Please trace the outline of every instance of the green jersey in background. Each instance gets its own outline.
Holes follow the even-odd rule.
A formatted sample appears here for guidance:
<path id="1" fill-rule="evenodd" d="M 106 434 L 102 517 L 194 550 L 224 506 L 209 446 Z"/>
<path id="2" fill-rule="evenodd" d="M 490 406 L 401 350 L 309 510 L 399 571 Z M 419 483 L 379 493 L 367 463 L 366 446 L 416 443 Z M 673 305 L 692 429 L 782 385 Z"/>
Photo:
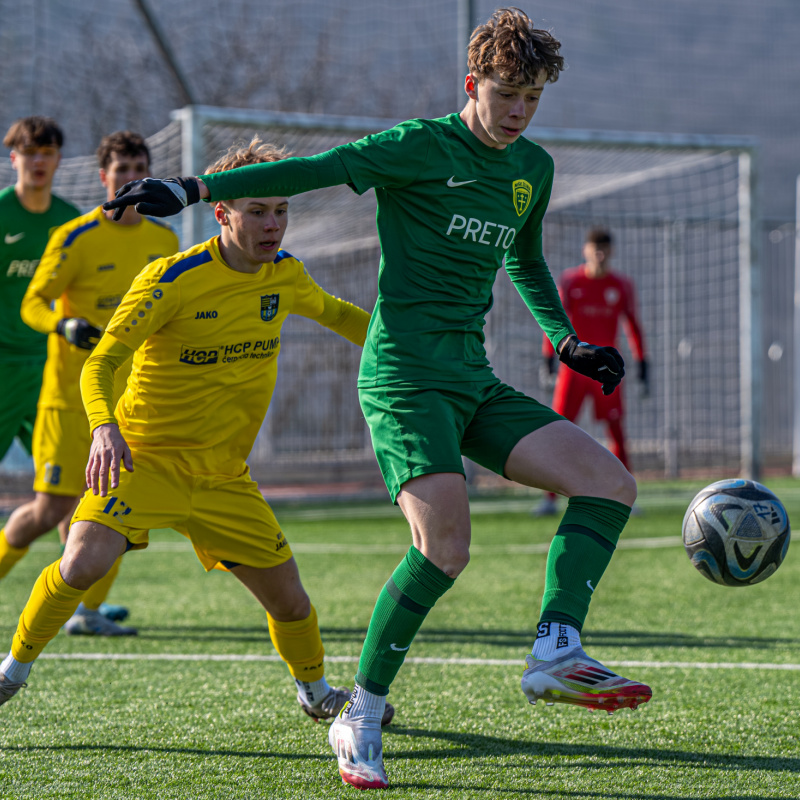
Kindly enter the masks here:
<path id="1" fill-rule="evenodd" d="M 16 195 L 14 186 L 0 190 L 0 317 L 4 321 L 0 328 L 0 363 L 25 363 L 32 359 L 44 364 L 46 357 L 46 336 L 28 327 L 20 318 L 20 308 L 23 297 L 47 244 L 51 232 L 59 226 L 78 216 L 80 212 L 77 208 L 54 195 L 50 207 L 45 213 L 33 213 L 24 208 Z"/>

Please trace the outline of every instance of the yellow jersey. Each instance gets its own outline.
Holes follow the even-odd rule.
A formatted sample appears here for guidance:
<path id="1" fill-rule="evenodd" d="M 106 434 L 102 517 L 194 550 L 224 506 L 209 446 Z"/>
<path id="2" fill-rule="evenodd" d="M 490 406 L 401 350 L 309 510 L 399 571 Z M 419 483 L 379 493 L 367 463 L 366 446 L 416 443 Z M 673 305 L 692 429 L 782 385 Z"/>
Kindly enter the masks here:
<path id="1" fill-rule="evenodd" d="M 241 273 L 230 268 L 221 256 L 217 237 L 181 253 L 152 263 L 137 277 L 106 328 L 106 333 L 86 363 L 80 385 L 92 430 L 100 424 L 118 421 L 123 436 L 134 451 L 148 450 L 189 465 L 196 474 L 241 475 L 268 408 L 277 378 L 282 326 L 289 313 L 311 318 L 357 344 L 364 345 L 370 314 L 321 290 L 300 261 L 282 249 L 272 263 L 263 264 L 257 273 Z M 126 389 L 113 413 L 110 387 L 113 371 L 131 352 L 135 351 Z"/>
<path id="2" fill-rule="evenodd" d="M 76 347 L 55 332 L 58 321 L 63 318 L 81 317 L 100 329 L 105 327 L 136 276 L 148 263 L 176 252 L 180 245 L 174 232 L 162 223 L 144 217 L 135 225 L 122 225 L 108 220 L 100 207 L 57 228 L 53 233 L 23 299 L 20 312 L 23 319 L 30 327 L 48 335 L 47 354 L 39 407 L 84 411 L 79 386 L 80 373 L 89 351 Z M 119 391 L 124 387 L 125 373 L 121 369 Z"/>

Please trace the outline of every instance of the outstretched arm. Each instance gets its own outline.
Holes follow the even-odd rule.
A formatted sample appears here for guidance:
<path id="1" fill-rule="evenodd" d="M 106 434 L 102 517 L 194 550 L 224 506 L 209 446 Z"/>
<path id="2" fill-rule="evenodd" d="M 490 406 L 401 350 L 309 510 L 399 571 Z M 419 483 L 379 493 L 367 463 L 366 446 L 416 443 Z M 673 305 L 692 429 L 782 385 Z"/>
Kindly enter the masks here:
<path id="1" fill-rule="evenodd" d="M 179 213 L 183 208 L 202 199 L 213 202 L 245 197 L 290 196 L 325 187 L 348 184 L 359 194 L 379 186 L 406 186 L 423 172 L 427 161 L 432 133 L 421 120 L 410 120 L 381 133 L 371 135 L 314 156 L 291 158 L 195 177 L 158 180 L 149 178 L 127 184 L 120 189 L 115 199 L 104 204 L 105 210 L 115 210 L 114 218 L 118 219 L 125 207 L 133 205 L 140 214 L 163 217 Z"/>
<path id="2" fill-rule="evenodd" d="M 195 177 L 172 178 L 163 180 L 148 178 L 126 184 L 117 192 L 117 196 L 103 205 L 105 210 L 114 210 L 114 219 L 120 218 L 126 207 L 133 205 L 139 213 L 151 216 L 163 217 L 177 214 L 187 206 L 203 200 L 216 201 L 243 197 L 288 196 L 349 182 L 349 175 L 338 153 L 333 150 L 311 157 L 293 158 L 247 166 L 232 170 Z"/>

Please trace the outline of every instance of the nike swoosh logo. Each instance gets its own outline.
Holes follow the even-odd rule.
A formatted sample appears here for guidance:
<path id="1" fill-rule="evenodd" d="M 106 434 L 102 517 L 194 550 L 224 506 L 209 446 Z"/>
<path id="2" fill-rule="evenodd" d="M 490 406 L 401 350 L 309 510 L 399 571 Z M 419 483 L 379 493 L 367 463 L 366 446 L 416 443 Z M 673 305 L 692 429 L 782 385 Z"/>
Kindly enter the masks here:
<path id="1" fill-rule="evenodd" d="M 392 650 L 400 652 L 408 650 L 410 647 L 410 645 L 402 648 L 398 647 L 397 647 L 395 643 L 390 643 L 390 647 Z"/>
<path id="2" fill-rule="evenodd" d="M 464 181 L 455 181 L 455 176 L 452 176 L 447 182 L 447 187 L 454 188 L 469 184 L 477 181 L 477 179 L 470 180 Z"/>
<path id="3" fill-rule="evenodd" d="M 593 593 L 595 589 L 594 588 L 592 585 L 590 580 L 588 580 L 587 579 L 586 584 L 592 593 Z"/>
<path id="4" fill-rule="evenodd" d="M 25 231 L 14 235 L 6 233 L 4 239 L 5 244 L 9 245 L 17 242 L 25 236 Z"/>

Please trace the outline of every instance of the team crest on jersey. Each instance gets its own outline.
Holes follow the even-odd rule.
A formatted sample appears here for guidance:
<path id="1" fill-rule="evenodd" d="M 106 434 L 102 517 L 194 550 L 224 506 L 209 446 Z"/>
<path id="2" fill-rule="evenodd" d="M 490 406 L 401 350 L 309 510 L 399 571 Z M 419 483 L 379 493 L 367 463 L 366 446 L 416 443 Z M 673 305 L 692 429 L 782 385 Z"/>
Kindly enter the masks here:
<path id="1" fill-rule="evenodd" d="M 530 183 L 521 179 L 513 182 L 513 191 L 514 207 L 519 217 L 527 210 L 532 196 L 532 187 Z"/>
<path id="2" fill-rule="evenodd" d="M 268 322 L 274 319 L 278 312 L 279 300 L 279 294 L 273 294 L 261 296 L 261 319 L 266 322 Z"/>

